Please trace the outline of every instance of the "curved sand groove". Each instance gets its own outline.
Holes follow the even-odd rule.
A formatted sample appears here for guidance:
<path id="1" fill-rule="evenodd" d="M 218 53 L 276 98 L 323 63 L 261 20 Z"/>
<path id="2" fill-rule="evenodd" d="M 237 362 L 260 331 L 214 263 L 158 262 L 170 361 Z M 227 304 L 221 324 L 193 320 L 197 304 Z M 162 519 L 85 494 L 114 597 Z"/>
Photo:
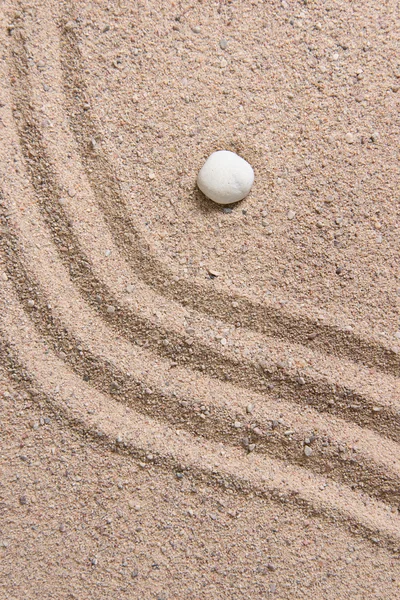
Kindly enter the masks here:
<path id="1" fill-rule="evenodd" d="M 48 222 L 52 229 L 54 238 L 58 245 L 64 251 L 68 248 L 68 255 L 65 257 L 70 265 L 71 274 L 81 286 L 81 292 L 85 293 L 88 300 L 93 303 L 93 288 L 97 291 L 99 296 L 105 296 L 109 304 L 116 305 L 120 308 L 126 303 L 126 297 L 122 294 L 115 298 L 118 285 L 118 281 L 114 279 L 112 283 L 113 293 L 112 297 L 99 279 L 100 275 L 90 277 L 93 271 L 90 267 L 90 263 L 85 256 L 80 252 L 78 240 L 72 236 L 71 229 L 75 226 L 71 221 L 71 216 L 67 220 L 64 214 L 64 209 L 54 204 L 49 204 L 48 192 L 53 190 L 53 196 L 60 197 L 61 193 L 57 183 L 46 165 L 49 164 L 45 154 L 40 161 L 39 151 L 37 143 L 40 138 L 39 132 L 37 131 L 33 141 L 36 142 L 35 150 L 36 150 L 35 158 L 31 160 L 28 155 L 26 157 L 31 168 L 33 168 L 32 177 L 33 185 L 37 180 L 46 181 L 46 189 L 44 190 L 42 185 L 36 185 L 36 190 L 45 208 Z M 351 413 L 351 419 L 379 430 L 385 429 L 384 420 L 390 421 L 393 415 L 385 419 L 385 412 L 381 412 L 378 422 L 373 410 L 374 406 L 380 408 L 381 406 L 381 400 L 379 396 L 372 404 L 365 404 L 361 395 L 343 386 L 338 382 L 334 384 L 333 399 L 332 396 L 332 389 L 328 386 L 317 387 L 313 386 L 304 386 L 296 391 L 296 398 L 308 398 L 310 393 L 318 394 L 317 403 L 319 408 L 323 407 L 327 410 L 335 412 L 335 410 L 346 411 Z M 278 377 L 269 375 L 268 372 L 275 369 L 276 365 L 272 364 L 268 364 L 268 360 L 263 357 L 276 355 L 275 363 L 282 363 L 282 354 L 290 351 L 295 348 L 297 353 L 299 353 L 301 359 L 301 347 L 298 346 L 284 349 L 283 344 L 275 340 L 267 346 L 265 338 L 262 338 L 252 343 L 259 347 L 256 355 L 259 362 L 261 360 L 265 368 L 261 380 L 259 374 L 257 375 L 258 385 L 255 389 L 261 389 L 265 384 L 265 378 L 269 379 L 277 387 L 282 386 L 287 391 L 284 384 L 281 381 L 282 378 L 280 372 Z M 108 315 L 104 315 L 115 324 L 120 323 L 120 331 L 127 330 L 132 327 L 132 335 L 137 336 L 137 328 L 141 329 L 148 340 L 151 335 L 150 331 L 146 325 L 143 331 L 143 322 L 138 323 L 137 316 L 135 316 L 129 311 L 128 323 L 124 317 L 123 311 L 119 310 L 112 318 Z M 29 138 L 30 140 L 35 128 L 35 122 L 32 115 L 29 119 L 29 126 L 23 132 L 23 123 L 19 124 L 22 139 L 26 145 Z M 224 375 L 233 378 L 237 377 L 237 358 L 235 358 L 229 368 L 229 361 L 225 361 L 228 370 L 222 366 Z M 209 348 L 202 356 L 202 362 L 196 364 L 202 368 L 207 366 L 211 369 L 213 368 L 209 360 L 207 365 L 206 357 L 210 358 L 209 353 Z M 328 369 L 331 373 L 334 370 L 341 373 L 343 379 L 343 365 L 342 361 L 335 366 L 333 359 Z M 358 373 L 359 367 L 354 367 L 353 374 L 361 381 L 365 381 L 365 372 L 361 374 Z M 174 339 L 178 347 L 186 345 L 186 340 L 180 336 Z M 341 402 L 339 406 L 335 409 L 332 404 L 332 399 L 335 404 L 339 395 L 345 397 L 345 402 Z M 245 338 L 246 334 L 242 328 L 236 337 L 239 344 Z M 214 362 L 218 362 L 218 358 L 222 353 L 219 348 L 212 356 Z M 158 322 L 158 329 L 156 337 L 158 345 L 161 343 L 160 336 L 162 330 Z M 146 310 L 147 305 L 143 300 L 139 303 L 141 311 Z M 189 347 L 190 361 L 194 363 L 194 351 Z M 299 374 L 294 371 L 292 377 L 292 382 L 298 380 Z M 74 263 L 70 264 L 70 254 L 77 255 Z M 196 316 L 196 327 L 200 329 L 199 317 Z M 103 260 L 104 269 L 103 273 L 110 269 Z M 57 214 L 58 219 L 49 220 L 50 213 L 54 218 L 54 214 Z M 397 439 L 398 426 L 395 427 L 394 439 Z M 62 239 L 63 230 L 61 227 L 64 221 L 64 232 L 66 239 Z M 43 167 L 38 174 L 37 169 L 40 162 Z M 361 406 L 364 410 L 353 416 L 353 413 L 359 411 Z M 160 345 L 160 351 L 165 352 L 165 347 Z M 100 270 L 100 262 L 98 257 L 97 259 L 98 269 Z M 205 323 L 203 327 L 209 327 L 210 323 Z M 375 381 L 371 386 L 377 389 Z M 394 388 L 393 398 L 396 398 L 396 392 Z M 394 416 L 396 420 L 398 414 L 395 410 Z M 176 321 L 177 314 L 174 312 L 174 321 Z M 168 328 L 168 335 L 171 336 L 171 330 Z M 264 348 L 260 348 L 260 342 L 263 343 Z M 121 282 L 119 282 L 119 288 L 123 288 Z M 306 355 L 305 360 L 311 360 Z M 282 392 L 278 388 L 275 392 Z M 282 353 L 279 357 L 279 348 Z M 178 360 L 183 357 L 174 357 Z M 182 334 L 185 335 L 182 328 Z M 149 315 L 148 309 L 146 314 Z M 184 327 L 183 321 L 181 326 Z M 189 360 L 187 356 L 185 360 Z M 188 312 L 186 315 L 190 316 Z"/>
<path id="2" fill-rule="evenodd" d="M 80 324 L 79 314 L 85 314 L 86 318 L 81 325 L 81 330 L 85 331 L 88 327 L 87 323 L 96 323 L 95 330 L 99 330 L 99 339 L 92 342 L 92 348 L 99 348 L 103 345 L 101 340 L 112 339 L 110 331 L 102 331 L 101 323 L 97 322 L 95 317 L 81 301 L 79 295 L 74 294 L 74 290 L 68 283 L 68 276 L 64 274 L 61 267 L 57 268 L 57 254 L 50 251 L 52 243 L 47 234 L 46 229 L 40 226 L 41 219 L 33 204 L 25 207 L 16 205 L 15 209 L 20 216 L 13 226 L 20 230 L 18 236 L 24 248 L 24 252 L 30 259 L 29 269 L 37 272 L 37 277 L 41 278 L 40 274 L 48 272 L 50 264 L 53 276 L 50 287 L 44 279 L 45 294 L 34 292 L 37 299 L 37 307 L 33 313 L 36 317 L 38 325 L 42 324 L 42 330 L 47 338 L 52 336 L 56 347 L 60 347 L 60 331 L 66 331 L 63 321 L 56 329 L 53 318 L 56 312 L 58 298 L 68 298 L 73 308 L 73 312 L 67 323 Z M 385 472 L 384 468 L 378 477 L 370 474 L 377 470 L 372 466 L 365 469 L 370 473 L 367 479 L 379 479 L 378 493 L 395 501 L 396 494 L 393 490 L 396 486 L 391 485 L 386 475 L 381 475 Z M 104 364 L 96 369 L 98 359 L 94 360 L 93 355 L 93 350 L 90 350 L 90 358 L 85 365 L 84 359 L 80 372 L 87 375 L 93 373 L 92 378 L 96 379 L 96 373 L 103 372 L 109 370 Z M 65 340 L 64 345 L 65 355 L 74 353 L 74 360 L 80 357 L 79 353 L 67 349 L 81 345 L 82 339 L 76 340 L 79 335 L 79 327 L 74 339 Z M 125 372 L 120 371 L 116 373 L 115 367 L 104 384 L 107 391 L 114 380 L 121 381 L 126 379 Z M 28 294 L 32 297 L 32 293 L 35 287 L 32 280 L 28 278 L 25 284 L 25 289 L 21 290 L 22 296 L 26 298 Z M 362 484 L 370 487 L 369 483 L 365 481 L 360 471 L 357 477 L 356 472 L 359 465 L 355 461 L 352 470 L 355 482 L 361 476 Z M 50 316 L 46 316 L 46 306 L 49 302 L 55 308 Z M 16 270 L 13 276 L 21 287 L 21 273 Z M 36 238 L 41 240 L 42 246 L 39 250 L 32 241 Z M 323 430 L 323 422 L 315 423 L 314 418 L 312 422 L 319 430 Z M 295 451 L 294 460 L 301 461 L 301 453 Z M 121 356 L 117 356 L 112 361 L 117 364 L 121 364 Z M 331 466 L 332 470 L 341 470 L 334 457 L 335 468 Z M 325 466 L 323 461 L 318 466 L 319 470 L 324 470 Z M 44 311 L 37 311 L 41 304 L 44 304 Z M 149 356 L 142 359 L 145 363 L 151 360 Z M 18 194 L 18 197 L 26 197 L 26 192 Z M 132 371 L 128 364 L 125 371 Z M 242 401 L 241 411 L 243 415 L 244 409 Z M 152 386 L 152 382 L 147 382 L 147 386 Z M 289 453 L 289 448 L 285 449 L 281 450 Z M 88 343 L 84 339 L 85 346 L 86 350 Z M 9 224 L 12 220 L 12 215 L 8 220 Z M 65 281 L 63 288 L 59 286 Z M 337 431 L 343 426 L 339 424 Z M 353 437 L 359 437 L 358 432 Z M 387 455 L 394 454 L 392 450 Z M 198 390 L 198 381 L 195 386 Z M 275 453 L 279 450 L 277 445 Z M 211 384 L 207 383 L 205 388 Z M 366 446 L 371 443 L 367 441 Z M 128 393 L 125 388 L 124 393 Z M 22 207 L 26 210 L 21 211 Z M 370 462 L 367 458 L 366 463 Z"/>
<path id="3" fill-rule="evenodd" d="M 51 284 L 36 285 L 34 278 L 28 278 L 21 291 L 21 270 L 12 273 L 24 303 L 29 289 L 31 298 L 35 297 L 35 310 L 28 310 L 44 337 L 58 352 L 63 351 L 66 360 L 78 374 L 87 378 L 104 393 L 112 392 L 114 396 L 162 419 L 183 425 L 210 438 L 231 441 L 241 446 L 244 437 L 250 436 L 260 450 L 303 465 L 302 442 L 312 431 L 318 431 L 318 437 L 323 439 L 334 438 L 334 447 L 317 454 L 308 467 L 318 472 L 326 472 L 328 463 L 331 478 L 350 482 L 353 487 L 363 486 L 364 490 L 394 504 L 399 503 L 398 467 L 392 458 L 398 456 L 398 447 L 366 431 L 309 410 L 306 416 L 296 415 L 295 441 L 285 435 L 294 417 L 292 407 L 282 401 L 272 401 L 264 396 L 250 394 L 248 390 L 236 389 L 228 384 L 223 385 L 207 377 L 193 373 L 177 393 L 167 388 L 160 392 L 160 385 L 169 378 L 171 363 L 113 336 L 109 328 L 100 321 L 97 316 L 74 292 L 61 268 L 57 268 L 57 259 L 48 252 L 45 232 L 40 237 L 46 248 L 39 253 L 29 242 L 29 237 L 25 237 L 23 244 L 26 254 L 33 258 L 30 268 L 39 274 L 49 271 L 49 264 L 53 273 Z M 271 414 L 280 414 L 286 426 L 271 434 Z M 238 418 L 248 422 L 250 429 L 237 431 L 231 427 Z M 174 378 L 181 380 L 188 379 L 188 371 L 175 367 Z M 257 407 L 257 416 L 246 416 L 246 407 L 251 400 Z M 143 370 L 143 365 L 157 363 L 157 377 Z M 71 308 L 57 306 L 58 298 L 68 298 Z M 196 390 L 196 400 L 191 400 L 192 390 Z M 204 412 L 207 412 L 207 422 L 203 421 Z M 357 446 L 357 455 L 350 449 Z M 345 454 L 337 448 L 347 448 Z M 199 405 L 203 405 L 203 414 L 199 410 Z M 32 219 L 35 223 L 37 232 L 38 220 Z M 42 259 L 47 253 L 47 263 Z M 48 306 L 55 307 L 50 312 Z"/>
<path id="4" fill-rule="evenodd" d="M 149 252 L 149 245 L 143 239 L 129 215 L 129 209 L 118 184 L 118 178 L 102 150 L 94 152 L 89 149 L 91 141 L 102 137 L 95 120 L 84 107 L 88 99 L 82 74 L 83 70 L 74 29 L 63 29 L 61 42 L 62 56 L 62 66 L 65 72 L 64 82 L 67 101 L 67 110 L 70 120 L 72 131 L 75 135 L 80 156 L 88 178 L 95 192 L 98 203 L 104 213 L 116 244 L 133 264 L 135 269 L 148 284 L 160 290 L 164 296 L 172 298 L 180 302 L 185 298 L 185 303 L 198 311 L 204 312 L 231 323 L 236 320 L 229 307 L 233 299 L 239 303 L 240 317 L 243 326 L 298 343 L 307 343 L 311 333 L 315 331 L 316 322 L 305 315 L 286 314 L 284 311 L 266 303 L 259 305 L 244 297 L 228 295 L 191 281 L 175 281 L 176 277 L 166 269 L 165 265 Z M 397 374 L 400 368 L 400 355 L 390 347 L 386 347 L 378 340 L 366 339 L 364 334 L 359 335 L 345 331 L 334 325 L 325 324 L 318 326 L 318 335 L 313 341 L 313 347 L 368 364 L 385 371 Z M 111 209 L 112 205 L 118 205 L 121 217 Z"/>
<path id="5" fill-rule="evenodd" d="M 249 327 L 229 330 L 226 348 L 214 336 L 207 340 L 202 333 L 207 328 L 219 331 L 238 318 L 226 312 L 228 301 L 224 293 L 204 291 L 205 305 L 179 306 L 187 282 L 172 282 L 172 292 L 163 289 L 171 275 L 156 284 L 151 296 L 152 269 L 166 269 L 148 256 L 144 242 L 135 247 L 139 257 L 137 265 L 118 236 L 126 237 L 127 224 L 120 220 L 120 230 L 110 222 L 117 217 L 111 205 L 103 206 L 109 231 L 102 218 L 97 222 L 97 207 L 91 203 L 90 190 L 79 196 L 78 206 L 69 198 L 59 207 L 58 198 L 65 195 L 57 164 L 63 154 L 56 149 L 65 140 L 68 150 L 75 148 L 60 126 L 46 135 L 39 120 L 40 92 L 29 89 L 28 69 L 19 72 L 22 47 L 16 36 L 16 115 L 21 145 L 37 200 L 28 185 L 22 186 L 25 171 L 14 177 L 22 187 L 17 192 L 5 182 L 4 245 L 8 271 L 12 275 L 20 306 L 9 284 L 4 285 L 4 336 L 8 338 L 10 371 L 18 372 L 23 385 L 36 387 L 58 414 L 65 414 L 66 422 L 88 433 L 104 432 L 111 446 L 122 433 L 120 446 L 140 458 L 151 452 L 165 468 L 186 469 L 195 477 L 212 478 L 223 484 L 250 490 L 339 521 L 367 537 L 376 537 L 398 547 L 399 458 L 399 435 L 398 374 L 392 361 L 386 369 L 383 362 L 387 349 L 378 344 L 369 354 L 370 340 L 362 336 L 361 354 L 349 352 L 359 338 L 326 325 L 317 345 L 306 340 L 305 330 L 317 325 L 304 317 L 293 319 L 286 336 L 285 313 L 272 307 L 273 337 L 265 337 L 265 326 L 251 321 L 269 312 L 239 298 L 240 317 Z M 102 176 L 110 196 L 121 201 L 111 168 L 102 156 L 93 168 L 85 155 L 81 157 L 93 190 L 99 192 L 99 165 L 106 165 Z M 318 434 L 311 460 L 304 459 L 302 442 L 313 430 Z M 257 448 L 246 457 L 241 446 L 245 435 Z M 100 246 L 112 248 L 112 261 L 100 260 Z M 351 345 L 333 350 L 331 343 L 342 335 Z M 124 287 L 135 278 L 136 291 L 127 297 Z M 73 166 L 73 177 L 84 179 L 78 161 Z M 352 361 L 359 359 L 375 366 L 380 374 Z M 253 415 L 245 415 L 249 401 L 256 407 Z M 270 427 L 278 416 L 282 422 L 275 430 Z M 87 249 L 98 234 L 102 242 Z M 106 304 L 116 307 L 116 313 L 107 313 Z M 27 307 L 26 300 L 35 299 L 34 309 Z M 369 496 L 374 496 L 394 506 L 389 507 Z M 324 498 L 324 488 L 329 487 L 330 499 Z M 240 418 L 243 428 L 231 427 Z M 294 421 L 294 433 L 285 436 Z M 146 299 L 151 298 L 151 307 L 143 306 Z M 326 448 L 319 442 L 330 437 Z M 173 300 L 163 300 L 156 290 Z M 173 386 L 166 384 L 173 372 Z M 181 428 L 179 439 L 173 426 Z M 349 489 L 363 488 L 364 494 Z M 177 309 L 172 320 L 168 312 Z M 219 459 L 223 443 L 224 459 Z M 212 320 L 212 313 L 223 321 Z M 338 360 L 341 355 L 353 360 Z M 120 273 L 113 279 L 112 270 Z M 132 262 L 137 274 L 128 266 Z"/>
<path id="6" fill-rule="evenodd" d="M 52 336 L 55 348 L 60 347 L 60 341 L 65 333 L 60 336 L 60 332 L 67 332 L 65 325 L 68 324 L 68 330 L 77 326 L 76 332 L 73 339 L 65 339 L 63 348 L 66 355 L 73 354 L 75 363 L 81 362 L 80 370 L 81 374 L 90 375 L 92 380 L 96 381 L 99 373 L 103 373 L 102 389 L 108 391 L 112 383 L 116 381 L 122 382 L 121 387 L 125 388 L 119 394 L 126 395 L 133 392 L 124 382 L 126 378 L 125 372 L 132 371 L 131 365 L 127 364 L 124 371 L 109 367 L 109 362 L 120 365 L 124 363 L 120 354 L 112 358 L 107 358 L 107 363 L 103 363 L 99 366 L 99 359 L 93 356 L 94 349 L 100 348 L 106 344 L 102 340 L 112 339 L 111 331 L 102 330 L 102 324 L 97 321 L 96 317 L 75 293 L 73 288 L 69 284 L 69 278 L 63 271 L 62 267 L 57 267 L 57 253 L 51 251 L 52 243 L 45 229 L 40 226 L 41 219 L 33 204 L 25 207 L 16 205 L 15 209 L 20 216 L 13 226 L 19 230 L 18 237 L 21 241 L 26 256 L 30 258 L 29 270 L 36 271 L 38 279 L 43 279 L 40 273 L 47 273 L 50 264 L 53 276 L 50 287 L 45 279 L 41 288 L 46 290 L 45 294 L 38 293 L 32 280 L 28 278 L 20 293 L 26 298 L 29 293 L 31 298 L 34 291 L 37 308 L 32 312 L 38 325 L 42 325 L 42 330 L 47 339 Z M 396 486 L 385 471 L 390 472 L 391 457 L 396 455 L 396 449 L 389 449 L 387 455 L 387 466 L 377 470 L 368 456 L 363 456 L 362 462 L 366 464 L 360 469 L 360 458 L 349 457 L 351 475 L 354 479 L 353 484 L 357 481 L 372 491 L 372 493 L 377 493 L 389 501 L 397 502 Z M 293 451 L 284 444 L 282 448 L 273 441 L 268 438 L 259 442 L 260 449 L 264 447 L 264 442 L 271 442 L 270 446 L 275 447 L 275 454 L 285 452 L 292 460 L 301 461 L 302 456 L 298 449 Z M 72 308 L 72 314 L 66 321 L 64 314 L 57 328 L 54 323 L 60 319 L 56 315 L 58 298 L 68 298 Z M 79 332 L 88 329 L 88 322 L 98 333 L 98 339 L 88 343 Z M 333 470 L 330 476 L 344 478 L 340 464 L 342 460 L 338 461 L 336 456 L 331 456 L 333 463 L 329 468 Z M 308 425 L 318 428 L 321 436 L 323 436 L 324 424 L 322 420 L 315 415 L 310 415 Z M 368 455 L 371 448 L 367 447 L 376 445 L 376 456 L 381 452 L 381 441 L 377 440 L 376 444 L 370 439 L 366 439 L 363 450 Z M 322 471 L 326 470 L 325 457 L 316 460 L 312 466 Z M 15 281 L 21 286 L 21 272 L 17 269 L 14 274 Z M 344 424 L 339 422 L 336 428 L 337 435 L 334 437 L 339 439 L 341 430 Z M 42 246 L 39 250 L 32 241 L 35 237 L 41 240 Z M 83 346 L 85 350 L 83 359 L 74 349 Z M 223 420 L 219 419 L 220 424 L 215 430 L 220 436 L 224 424 Z M 46 315 L 48 302 L 55 307 L 50 315 Z M 141 359 L 145 364 L 154 361 L 150 355 Z M 360 438 L 360 432 L 356 430 L 352 437 L 353 441 Z M 171 417 L 176 420 L 177 407 L 173 408 Z M 243 416 L 245 405 L 243 400 L 239 410 Z M 192 383 L 194 389 L 198 391 L 199 381 Z M 141 385 L 153 386 L 153 382 L 146 381 Z M 132 351 L 128 345 L 125 354 L 129 356 Z M 204 384 L 205 390 L 213 383 L 209 381 Z M 86 316 L 83 322 L 78 316 L 82 314 Z M 142 389 L 135 389 L 134 393 L 142 393 Z M 234 415 L 230 415 L 230 426 L 234 419 Z M 379 414 L 375 416 L 375 421 L 380 421 Z M 303 440 L 307 432 L 305 424 Z M 27 194 L 21 193 L 17 197 L 23 197 Z M 109 375 L 104 380 L 104 375 L 107 371 Z M 225 435 L 229 435 L 229 427 L 225 426 L 228 431 Z M 38 310 L 42 304 L 44 310 Z M 140 373 L 140 361 L 137 369 Z M 156 399 L 153 394 L 153 404 Z M 331 432 L 336 429 L 333 425 Z M 278 404 L 274 409 L 278 411 Z M 104 356 L 104 347 L 103 349 L 102 360 Z M 118 395 L 115 389 L 113 394 Z M 11 215 L 9 222 L 13 221 Z M 109 356 L 113 353 L 109 351 Z M 347 465 L 347 460 L 343 462 Z M 349 473 L 345 477 L 349 478 Z"/>
<path id="7" fill-rule="evenodd" d="M 136 454 L 147 455 L 147 460 L 165 463 L 168 467 L 187 469 L 194 477 L 202 475 L 224 484 L 266 495 L 281 502 L 289 503 L 326 518 L 338 519 L 355 531 L 359 531 L 366 537 L 379 537 L 380 541 L 394 547 L 399 546 L 399 517 L 389 512 L 384 505 L 365 496 L 355 493 L 336 483 L 329 484 L 330 501 L 327 505 L 324 499 L 325 480 L 316 475 L 312 478 L 302 468 L 289 466 L 280 461 L 252 454 L 243 462 L 243 453 L 233 448 L 225 446 L 224 465 L 220 466 L 217 458 L 220 447 L 214 442 L 201 440 L 187 433 L 177 436 L 175 431 L 150 418 L 135 412 L 127 412 L 125 407 L 91 388 L 71 372 L 47 347 L 46 343 L 37 337 L 25 314 L 17 304 L 8 302 L 8 309 L 2 317 L 3 336 L 9 348 L 9 361 L 15 353 L 24 381 L 31 380 L 53 406 L 56 393 L 55 409 L 64 413 L 69 421 L 89 432 L 100 432 L 111 440 L 119 440 L 127 450 L 133 449 Z M 7 284 L 7 298 L 12 298 L 12 292 Z M 5 300 L 2 289 L 1 300 L 4 306 Z"/>
<path id="8" fill-rule="evenodd" d="M 365 372 L 331 358 L 325 371 L 321 371 L 320 364 L 324 358 L 313 353 L 302 355 L 302 348 L 292 347 L 287 348 L 280 342 L 272 342 L 269 346 L 258 344 L 258 348 L 263 348 L 261 355 L 267 357 L 262 364 L 262 369 L 242 352 L 238 356 L 239 348 L 234 357 L 229 350 L 224 351 L 224 356 L 218 354 L 218 345 L 210 343 L 205 346 L 203 340 L 191 346 L 187 342 L 182 344 L 185 334 L 184 328 L 174 334 L 172 328 L 165 330 L 172 344 L 182 346 L 178 353 L 170 343 L 159 345 L 159 334 L 162 330 L 160 320 L 141 321 L 138 326 L 133 313 L 127 325 L 122 319 L 118 328 L 120 336 L 126 336 L 126 330 L 131 328 L 131 335 L 127 338 L 136 342 L 140 341 L 157 349 L 159 353 L 170 356 L 179 363 L 186 364 L 203 369 L 211 355 L 222 371 L 227 369 L 231 379 L 241 385 L 244 379 L 248 387 L 262 391 L 265 387 L 265 381 L 270 381 L 267 385 L 275 395 L 284 394 L 297 402 L 305 401 L 309 404 L 315 404 L 319 410 L 326 407 L 332 412 L 345 415 L 350 420 L 359 421 L 351 415 L 360 413 L 363 425 L 368 421 L 371 427 L 397 440 L 398 429 L 396 425 L 398 382 L 389 376 L 380 376 L 379 381 L 380 392 L 376 395 L 378 380 Z M 18 237 L 23 241 L 25 253 L 31 262 L 29 269 L 37 272 L 37 278 L 41 278 L 40 273 L 46 273 L 50 264 L 56 282 L 69 281 L 61 268 L 57 271 L 57 253 L 50 251 L 52 244 L 45 227 L 41 227 L 41 217 L 33 204 L 24 208 L 18 204 L 14 207 L 20 215 L 14 226 L 20 230 Z M 78 313 L 79 296 L 75 296 L 71 286 L 67 286 L 50 300 L 52 305 L 57 305 L 57 297 L 74 298 L 75 313 Z M 291 350 L 295 350 L 296 361 L 304 361 L 303 372 L 306 379 L 299 385 L 299 374 L 296 367 L 291 366 Z M 44 247 L 40 250 L 31 242 L 37 235 L 44 243 Z M 287 357 L 288 364 L 277 366 L 282 357 Z M 340 380 L 331 376 L 332 371 L 340 372 Z M 26 290 L 32 288 L 29 279 L 25 285 Z M 386 394 L 382 402 L 381 393 L 385 388 Z M 311 393 L 316 396 L 313 402 L 310 398 Z M 158 329 L 153 343 L 154 329 Z M 84 305 L 80 305 L 79 311 L 84 311 Z M 17 270 L 14 277 L 20 277 Z M 244 338 L 244 331 L 239 334 Z"/>
<path id="9" fill-rule="evenodd" d="M 304 343 L 330 353 L 356 360 L 397 375 L 400 365 L 400 354 L 376 341 L 347 331 L 341 331 L 334 325 L 320 325 L 306 316 L 286 315 L 284 311 L 271 306 L 255 304 L 243 298 L 235 298 L 239 305 L 235 314 L 231 307 L 232 297 L 216 291 L 212 292 L 205 285 L 200 288 L 194 282 L 175 281 L 174 276 L 165 271 L 165 267 L 151 256 L 147 243 L 136 243 L 135 225 L 125 210 L 127 206 L 118 185 L 116 175 L 100 149 L 83 151 L 82 147 L 89 148 L 92 139 L 99 139 L 94 123 L 84 106 L 87 100 L 84 83 L 81 78 L 79 56 L 76 44 L 68 44 L 68 55 L 72 63 L 63 60 L 63 68 L 68 70 L 68 83 L 79 77 L 79 82 L 69 91 L 66 83 L 66 96 L 75 103 L 69 105 L 67 113 L 77 140 L 77 149 L 88 180 L 100 205 L 119 251 L 133 264 L 135 270 L 146 283 L 160 290 L 164 296 L 182 303 L 182 299 L 194 309 L 210 314 L 231 324 L 237 321 L 236 314 L 240 314 L 240 319 L 243 326 L 296 342 Z M 25 77 L 29 71 L 23 43 L 15 33 L 16 46 L 14 52 L 17 64 L 16 75 L 17 104 L 23 116 L 24 110 L 30 112 L 30 91 Z M 64 30 L 63 44 L 67 44 L 70 37 L 74 38 L 73 29 Z M 306 340 L 315 332 L 317 327 L 318 335 L 312 342 Z M 63 189 L 58 189 L 58 197 L 66 195 Z M 57 61 L 54 57 L 54 71 L 58 70 Z M 43 162 L 47 163 L 44 151 Z M 26 115 L 29 122 L 31 117 Z"/>

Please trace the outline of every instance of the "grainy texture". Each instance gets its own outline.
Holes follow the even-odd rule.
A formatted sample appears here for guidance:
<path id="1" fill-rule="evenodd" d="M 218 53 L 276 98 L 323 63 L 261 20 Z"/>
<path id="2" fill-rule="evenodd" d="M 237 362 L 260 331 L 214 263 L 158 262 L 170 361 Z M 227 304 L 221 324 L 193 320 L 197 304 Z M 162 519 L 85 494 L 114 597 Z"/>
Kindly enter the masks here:
<path id="1" fill-rule="evenodd" d="M 0 358 L 1 446 L 0 597 L 8 600 L 109 598 L 188 599 L 252 598 L 397 599 L 400 593 L 400 410 L 399 123 L 398 2 L 166 2 L 39 2 L 3 3 L 1 15 L 0 74 Z M 235 151 L 255 168 L 255 183 L 247 199 L 233 207 L 217 207 L 196 189 L 196 175 L 207 157 L 218 148 Z"/>

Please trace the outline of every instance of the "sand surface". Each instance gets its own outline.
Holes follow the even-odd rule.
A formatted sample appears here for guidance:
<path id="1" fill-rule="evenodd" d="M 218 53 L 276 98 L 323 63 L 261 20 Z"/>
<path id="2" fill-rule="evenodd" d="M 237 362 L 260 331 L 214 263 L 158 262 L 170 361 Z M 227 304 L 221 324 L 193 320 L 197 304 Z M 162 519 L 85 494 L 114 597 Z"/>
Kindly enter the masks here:
<path id="1" fill-rule="evenodd" d="M 8 600 L 163 599 L 394 599 L 400 597 L 400 223 L 399 174 L 400 120 L 399 6 L 397 1 L 179 1 L 61 2 L 2 2 L 0 10 L 0 468 L 0 597 Z M 230 208 L 213 205 L 195 188 L 196 175 L 207 157 L 217 149 L 234 150 L 254 166 L 255 182 L 249 197 Z"/>

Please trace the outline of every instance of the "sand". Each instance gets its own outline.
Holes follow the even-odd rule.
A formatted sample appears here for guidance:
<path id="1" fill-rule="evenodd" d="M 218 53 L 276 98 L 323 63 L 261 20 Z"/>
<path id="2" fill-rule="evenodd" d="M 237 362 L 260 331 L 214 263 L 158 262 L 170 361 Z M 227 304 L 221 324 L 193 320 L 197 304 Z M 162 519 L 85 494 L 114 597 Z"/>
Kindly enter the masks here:
<path id="1" fill-rule="evenodd" d="M 0 599 L 200 599 L 241 598 L 394 599 L 400 596 L 400 393 L 399 132 L 400 68 L 398 62 L 397 3 L 296 1 L 155 2 L 38 2 L 4 2 L 1 10 L 0 167 L 0 378 L 1 440 Z M 236 152 L 253 166 L 256 180 L 248 197 L 232 207 L 217 207 L 196 188 L 197 173 L 208 156 L 219 148 Z"/>

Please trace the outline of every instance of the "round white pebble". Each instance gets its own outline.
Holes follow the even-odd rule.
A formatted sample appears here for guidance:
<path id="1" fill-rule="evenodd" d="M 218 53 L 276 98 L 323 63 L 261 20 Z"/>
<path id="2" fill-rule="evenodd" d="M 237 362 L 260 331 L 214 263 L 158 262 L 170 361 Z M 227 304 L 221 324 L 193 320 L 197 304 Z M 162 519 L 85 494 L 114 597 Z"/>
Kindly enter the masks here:
<path id="1" fill-rule="evenodd" d="M 254 182 L 254 172 L 250 164 L 238 155 L 232 152 L 223 150 L 212 153 L 199 172 L 197 180 L 197 184 L 200 190 L 209 198 L 215 202 L 223 205 L 238 202 L 247 196 Z"/>

